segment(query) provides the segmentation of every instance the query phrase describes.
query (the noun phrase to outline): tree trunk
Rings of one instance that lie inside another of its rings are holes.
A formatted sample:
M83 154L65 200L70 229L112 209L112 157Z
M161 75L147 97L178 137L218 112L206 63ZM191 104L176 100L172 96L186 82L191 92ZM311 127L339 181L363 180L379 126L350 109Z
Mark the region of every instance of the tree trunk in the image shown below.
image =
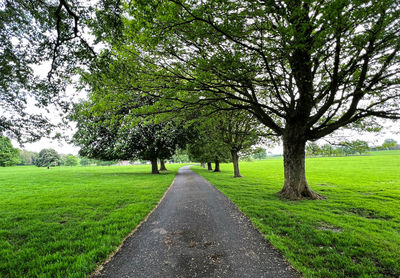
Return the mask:
M155 158L151 160L152 170L152 174L159 174L157 162L157 158Z
M220 164L218 159L216 159L215 162L215 167L214 172L220 172Z
M306 179L305 170L305 150L306 140L301 140L289 136L285 137L284 135L283 139L284 159L284 184L283 188L279 193L283 197L291 200L308 199L323 199L325 198L312 190L311 190L307 183Z
M239 166L239 159L238 155L236 151L231 151L233 165L234 167L234 176L235 178L240 177L242 177L240 173Z
M208 169L208 170L212 171L213 170L212 167L212 163L210 162L207 163Z
M202 168L205 168L205 163L201 162L200 164Z
M167 171L167 169L165 165L165 161L160 159L160 171Z

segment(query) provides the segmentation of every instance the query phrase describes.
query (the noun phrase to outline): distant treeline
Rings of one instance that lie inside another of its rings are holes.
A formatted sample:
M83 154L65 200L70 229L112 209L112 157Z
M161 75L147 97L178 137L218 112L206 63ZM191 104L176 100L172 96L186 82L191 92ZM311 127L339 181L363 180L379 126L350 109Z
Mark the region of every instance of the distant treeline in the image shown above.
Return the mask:
M39 153L25 150L20 150L13 147L9 139L0 135L0 166L29 165L35 165L39 167L70 166L99 166L122 165L145 164L149 162L145 160L120 161L118 160L106 161L77 156L70 154L59 154L53 149L42 149ZM338 143L320 145L314 142L307 143L306 154L308 157L329 156L338 156L361 155L365 154L369 151L392 150L400 150L400 145L393 139L386 139L381 146L374 146L370 147L367 142L362 140L346 141ZM269 156L264 148L258 147L240 155L242 160L254 160L265 159ZM187 150L183 149L178 149L172 157L165 162L174 163L184 163L191 162Z
M325 156L338 156L361 155L365 154L369 151L394 150L400 150L400 145L393 139L386 139L381 146L376 146L370 147L366 141L360 140L348 141L344 141L339 143L331 144L318 145L317 143L313 142L308 143L306 149L306 154L308 157Z

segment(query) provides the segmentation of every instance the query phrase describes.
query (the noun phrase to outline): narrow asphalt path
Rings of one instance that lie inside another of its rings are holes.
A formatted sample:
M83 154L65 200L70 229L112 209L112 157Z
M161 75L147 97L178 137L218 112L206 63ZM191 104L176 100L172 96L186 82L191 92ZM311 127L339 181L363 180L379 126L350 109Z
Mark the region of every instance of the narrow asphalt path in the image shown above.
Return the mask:
M275 277L300 277L283 258L254 228L250 222L236 207L233 203L203 178L192 171L187 166L180 169L172 186L159 206L133 235L127 239L122 247L95 277Z

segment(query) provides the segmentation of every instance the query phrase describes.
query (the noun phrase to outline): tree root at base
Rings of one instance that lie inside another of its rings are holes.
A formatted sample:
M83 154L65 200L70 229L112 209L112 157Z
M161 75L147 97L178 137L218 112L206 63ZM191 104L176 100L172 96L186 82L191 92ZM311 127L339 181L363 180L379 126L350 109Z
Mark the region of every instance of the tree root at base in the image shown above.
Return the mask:
M289 200L302 200L306 199L311 200L322 200L327 198L323 196L312 190L308 187L307 187L300 193L299 193L292 189L288 187L283 188L281 191L277 193L282 197Z

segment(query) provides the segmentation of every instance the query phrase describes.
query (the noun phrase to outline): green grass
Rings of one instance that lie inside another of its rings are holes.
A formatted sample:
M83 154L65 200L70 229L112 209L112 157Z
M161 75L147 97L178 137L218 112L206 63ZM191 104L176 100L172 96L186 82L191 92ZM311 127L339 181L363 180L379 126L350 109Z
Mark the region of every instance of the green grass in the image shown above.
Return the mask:
M157 203L174 178L177 170L181 165L168 165L170 170L167 174L157 175L150 175L150 166L116 167L59 167L50 169L33 167L13 167L0 169L0 277L85 277L117 247L125 236L138 225Z
M285 256L305 277L400 277L400 152L393 152L392 154L368 156L327 158L312 158L306 160L307 176L310 187L328 198L317 202L308 200L294 202L280 199L277 194L283 184L283 160L268 160L253 162L241 162L240 166L243 178L237 179L232 178L232 167L229 163L221 165L222 173L213 173L199 167L191 167L197 172L205 177L234 202L251 220L255 225L276 248L282 251Z

